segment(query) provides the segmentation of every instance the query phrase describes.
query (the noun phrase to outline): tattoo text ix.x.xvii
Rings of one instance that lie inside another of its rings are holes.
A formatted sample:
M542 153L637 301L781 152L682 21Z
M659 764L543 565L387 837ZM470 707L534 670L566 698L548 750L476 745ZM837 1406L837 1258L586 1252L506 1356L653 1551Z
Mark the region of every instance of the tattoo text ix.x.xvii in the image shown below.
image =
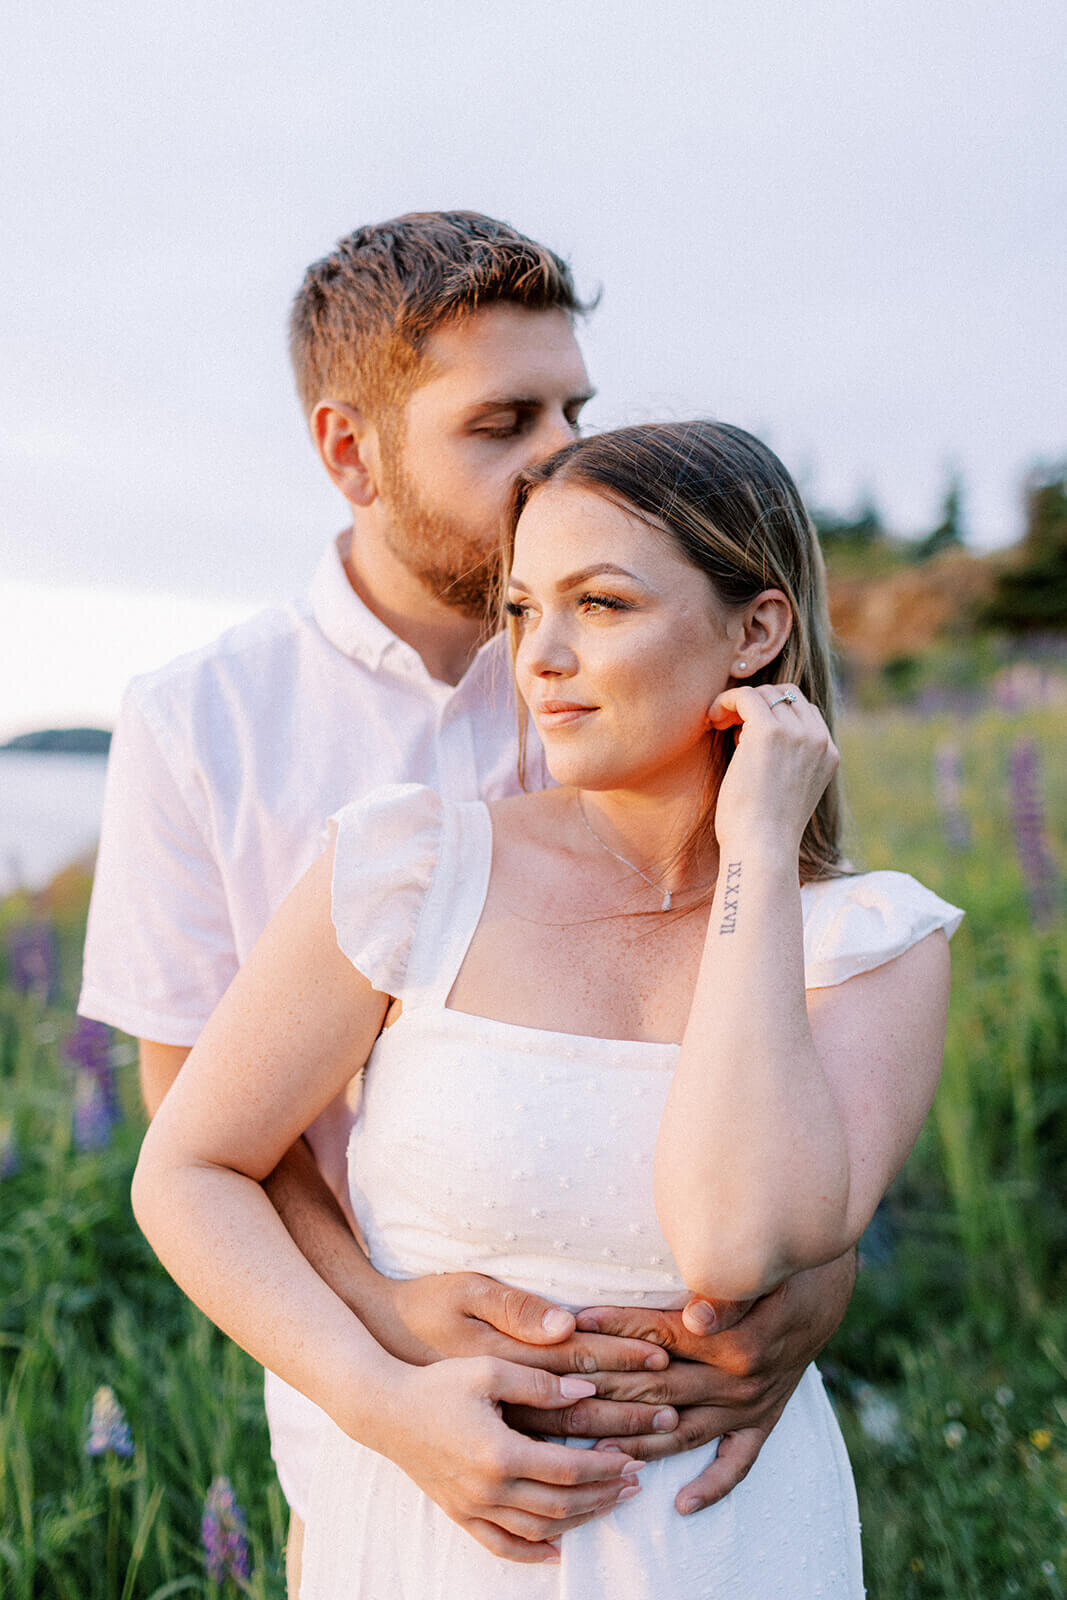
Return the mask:
M738 913L741 869L741 861L728 863L724 900L723 920L720 926L719 934L731 934L735 931Z

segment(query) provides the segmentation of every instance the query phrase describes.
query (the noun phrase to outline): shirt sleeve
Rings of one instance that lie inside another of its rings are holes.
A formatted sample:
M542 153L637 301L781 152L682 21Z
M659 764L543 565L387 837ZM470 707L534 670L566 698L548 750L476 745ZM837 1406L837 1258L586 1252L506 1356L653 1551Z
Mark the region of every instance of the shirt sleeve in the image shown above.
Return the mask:
M212 848L206 797L197 788L193 761L181 766L182 734L149 708L135 681L127 691L111 746L100 840L89 915L79 1012L140 1037L178 1046L192 1045L237 968L235 942L217 857Z
M332 890L332 915L340 949L378 991L395 996L403 996L411 948L440 853L443 802L435 792L421 784L388 785L343 808L331 818L327 827L336 837Z
M890 961L940 927L951 937L963 919L963 911L943 900L908 875L888 870L811 883L803 889L804 915L805 987L809 988L831 987Z

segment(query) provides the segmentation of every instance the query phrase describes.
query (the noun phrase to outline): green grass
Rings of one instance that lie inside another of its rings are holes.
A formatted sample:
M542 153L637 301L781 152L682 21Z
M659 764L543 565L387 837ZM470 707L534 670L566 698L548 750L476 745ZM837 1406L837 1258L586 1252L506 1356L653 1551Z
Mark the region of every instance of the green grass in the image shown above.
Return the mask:
M888 1201L848 1316L824 1363L853 1458L863 1514L867 1581L872 1600L1063 1595L1067 1586L1067 1026L1061 930L1032 930L1013 842L1005 765L1012 738L1025 731L1042 749L1049 818L1067 816L1067 717L1042 711L1015 718L992 712L965 723L895 714L858 719L841 730L858 864L908 870L969 913L953 944L954 988L942 1088L919 1145ZM229 1592L281 1600L285 1508L270 1469L259 1370L192 1309L158 1267L134 1226L127 1197L141 1127L130 1043L117 1041L118 1075L127 1118L106 1150L80 1154L71 1143L71 1085L60 1047L70 1026L84 908L75 894L61 909L63 991L51 1006L0 987L0 1137L10 1127L22 1166L0 1182L0 1596L16 1600L151 1600L218 1593L204 1575L199 1526L205 1492L216 1475L228 1475L248 1516L254 1576ZM930 785L933 750L947 738L959 746L973 848L955 854L944 843ZM109 1384L125 1409L136 1449L129 1461L83 1454L92 1394ZM27 914L23 903L0 905L0 929Z
M827 1355L860 1494L867 1583L872 1600L1063 1595L1067 1590L1067 1027L1062 920L1044 932L1030 926L1024 882L1014 849L1007 768L1009 745L1022 734L1036 739L1041 753L1048 819L1067 817L1067 718L1047 711L1012 716L991 711L973 720L913 718L902 713L853 720L840 731L855 860L865 868L905 868L968 913L953 941L953 989L941 1087L919 1144L885 1206L896 1248L887 1264L862 1271L846 1322ZM934 750L948 740L959 749L972 847L956 853L945 844L931 784ZM897 1427L883 1444L861 1427L863 1383L896 1409ZM1050 839L1063 881L1062 840Z

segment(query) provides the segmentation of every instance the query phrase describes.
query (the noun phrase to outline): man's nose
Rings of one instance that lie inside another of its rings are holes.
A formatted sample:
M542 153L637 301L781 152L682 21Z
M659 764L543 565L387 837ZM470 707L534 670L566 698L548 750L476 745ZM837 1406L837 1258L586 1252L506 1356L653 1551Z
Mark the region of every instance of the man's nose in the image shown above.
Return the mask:
M575 425L569 420L561 409L548 409L545 414L541 426L537 431L535 442L535 452L532 463L546 459L561 449L573 443L577 435Z

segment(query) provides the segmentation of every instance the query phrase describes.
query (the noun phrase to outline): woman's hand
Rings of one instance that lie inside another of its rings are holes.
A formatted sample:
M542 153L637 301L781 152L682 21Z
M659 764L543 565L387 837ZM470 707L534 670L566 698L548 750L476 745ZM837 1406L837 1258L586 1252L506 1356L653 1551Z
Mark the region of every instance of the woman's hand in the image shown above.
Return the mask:
M820 713L792 684L738 685L721 693L709 709L709 725L720 732L737 726L737 747L720 786L714 825L720 845L755 833L797 853L805 829L839 762L839 754Z
M623 1453L588 1450L534 1440L512 1431L500 1417L501 1402L553 1410L596 1392L588 1380L550 1374L492 1358L442 1361L427 1367L407 1369L393 1395L391 1425L380 1448L460 1526L494 1554L527 1564L558 1560L558 1552L551 1540L638 1493L637 1474L642 1465Z

